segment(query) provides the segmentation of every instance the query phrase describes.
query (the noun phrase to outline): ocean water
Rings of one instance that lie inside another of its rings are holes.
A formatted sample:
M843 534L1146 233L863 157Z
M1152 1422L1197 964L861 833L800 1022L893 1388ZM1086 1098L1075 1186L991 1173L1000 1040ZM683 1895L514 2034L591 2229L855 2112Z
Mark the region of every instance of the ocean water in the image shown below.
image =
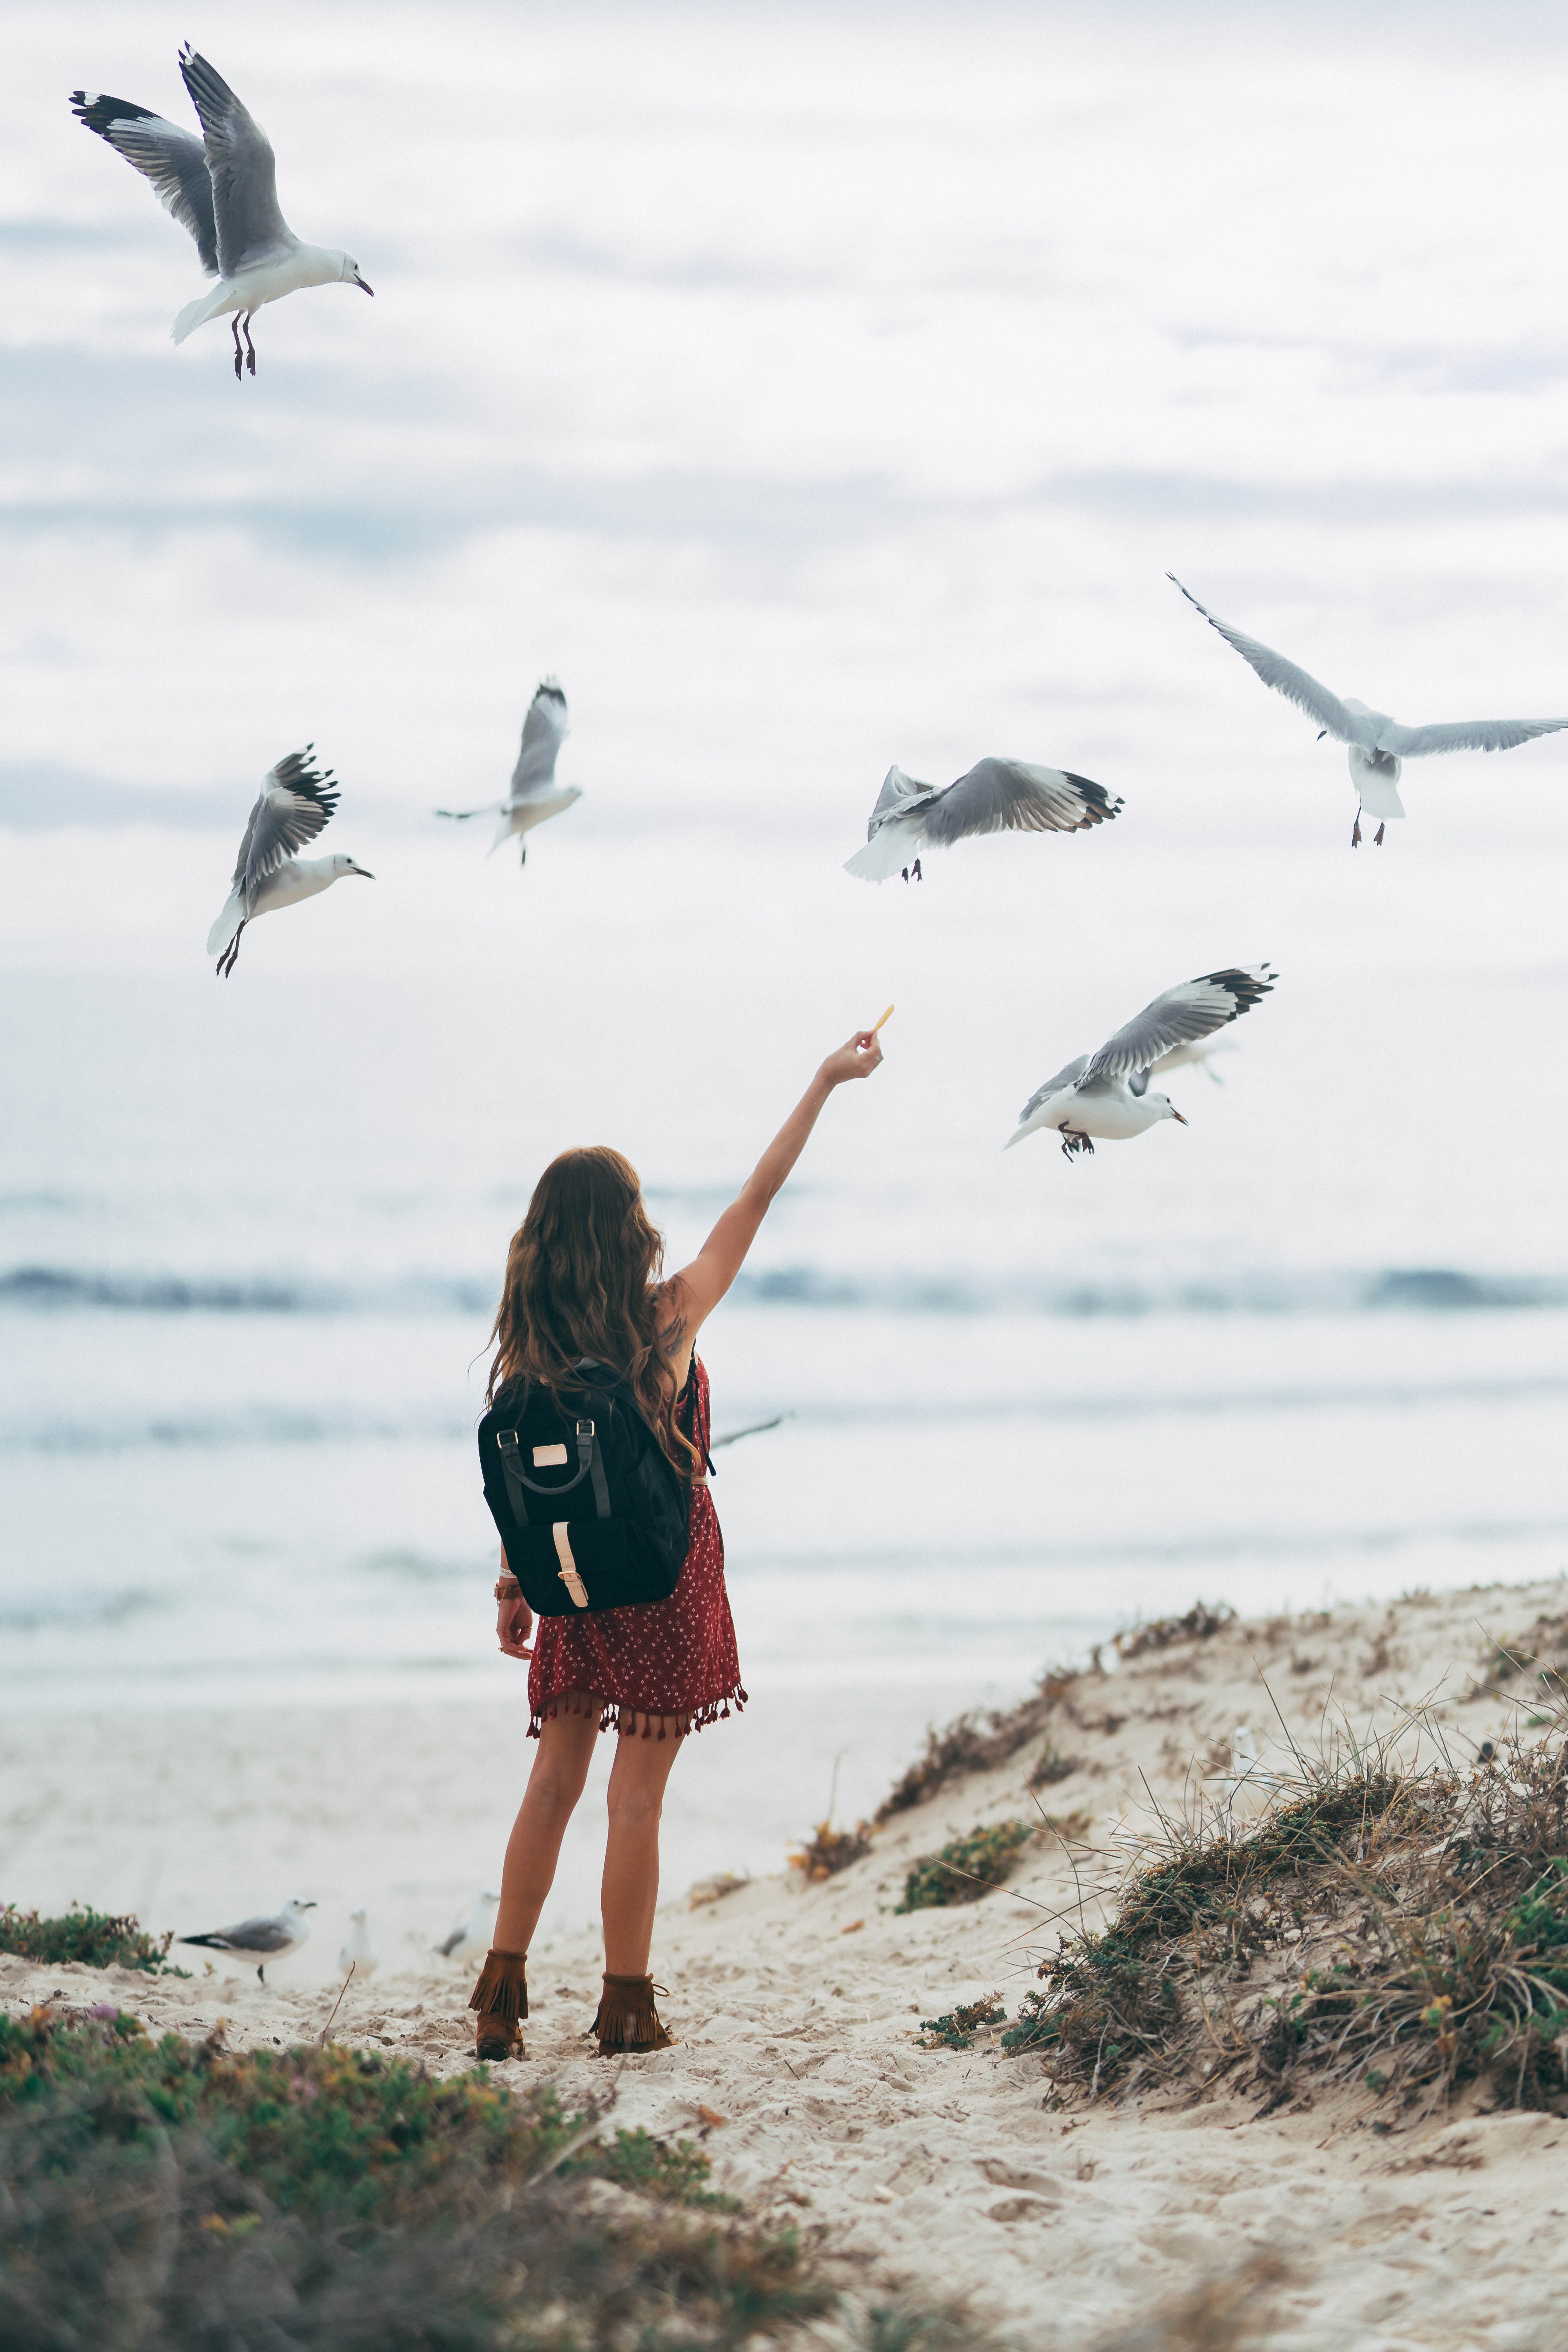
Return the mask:
M396 959L397 890L258 927L229 983L205 972L37 976L8 1001L1 1077L9 1111L0 1159L0 1452L7 1496L0 1696L7 1708L338 1702L504 1690L514 1670L490 1654L492 1538L472 1444L501 1260L538 1166L567 1140L616 1140L638 1162L675 1264L694 1247L835 1035L896 1000L884 1071L836 1097L735 1288L703 1334L720 1434L780 1412L787 1421L720 1452L717 1491L748 1685L856 1717L869 1692L912 1694L889 1738L907 1742L931 1706L1015 1693L1047 1658L1076 1657L1120 1624L1207 1597L1252 1610L1557 1570L1568 1558L1560 1433L1568 1383L1568 1265L1558 1211L1562 1102L1529 1077L1562 1006L1563 972L1507 957L1508 898L1468 955L1406 926L1404 970L1343 940L1350 920L1445 898L1442 853L1352 859L1338 840L1248 884L1249 852L1128 845L987 843L943 861L930 883L872 893L812 854L779 849L760 895L750 854L694 841L632 853L559 833L519 877L443 853L423 954L469 890L486 906L484 936L410 971ZM1071 1165L1044 1139L1002 1152L1017 1104L1045 1072L1222 945L1248 959L1273 946L1279 985L1237 1030L1223 1087L1192 1071L1170 1082L1189 1118ZM1116 989L1038 934L1055 866L1072 856L1100 913L1138 934ZM1485 1064L1511 1121L1456 1118L1445 1072ZM678 954L661 954L662 909L681 890L693 916ZM615 936L614 959L573 950L588 920Z

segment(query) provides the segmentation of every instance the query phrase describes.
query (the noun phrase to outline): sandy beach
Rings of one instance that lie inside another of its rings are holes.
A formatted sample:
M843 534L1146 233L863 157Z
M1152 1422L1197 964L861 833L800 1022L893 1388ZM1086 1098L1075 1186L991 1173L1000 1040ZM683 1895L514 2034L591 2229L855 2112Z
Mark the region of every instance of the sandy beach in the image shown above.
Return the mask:
M1033 1813L1037 1738L996 1769L957 1779L886 1822L863 1859L817 1885L787 1864L712 1901L667 1885L652 1962L679 2046L625 2069L616 2120L704 2138L717 2181L762 2214L826 2226L831 2245L872 2273L973 2298L975 2311L1028 2347L1118 2344L1153 2314L1193 2304L1183 2340L1315 2347L1543 2347L1559 2342L1568 2194L1568 2117L1495 2111L1484 2088L1413 2125L1379 2116L1364 2089L1301 2096L1279 2108L1226 2089L1058 2100L1039 2056L1002 2053L995 2029L966 2051L920 2047L920 2022L996 1991L1012 2017L1062 1916L1099 1919L1153 1811L1213 1800L1245 1726L1265 1769L1347 1738L1401 1738L1408 1762L1442 1746L1463 1769L1529 1712L1491 1678L1494 1644L1529 1649L1568 1601L1558 1582L1485 1588L1223 1627L1078 1676L1047 1718L1065 1770L1037 1799L1072 1835L1031 1845L1006 1886L963 1906L896 1913L910 1862L977 1826ZM425 1707L306 1717L52 1718L4 1735L8 1883L25 1886L28 1848L43 1841L83 1902L129 1905L128 1864L146 1870L150 1825L163 1856L142 1916L156 1931L221 1918L235 1886L286 1880L321 1904L313 1942L262 1988L249 1970L187 1950L189 1980L0 1961L6 2006L113 1999L157 2028L201 2038L222 2018L233 2047L314 2037L327 2022L350 1886L369 1908L382 1967L372 1984L350 1987L332 2030L346 2042L413 2055L440 2074L467 2063L468 1973L416 1950L416 1917L465 1864L482 1881L505 1832L513 1786L497 1765L499 1720L484 1709ZM548 1916L533 1953L526 2057L504 2071L521 2088L549 2081L572 2103L605 2089L607 2072L584 2042L601 1963L595 1934Z

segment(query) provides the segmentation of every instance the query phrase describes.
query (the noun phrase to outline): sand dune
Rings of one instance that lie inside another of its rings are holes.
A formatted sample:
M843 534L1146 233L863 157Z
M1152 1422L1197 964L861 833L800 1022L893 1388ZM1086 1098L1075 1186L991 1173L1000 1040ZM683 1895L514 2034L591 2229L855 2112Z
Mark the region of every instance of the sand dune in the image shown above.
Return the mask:
M1095 1905L1126 1864L1110 1828L1135 1835L1152 1808L1220 1795L1238 1725L1249 1726L1265 1769L1325 1737L1396 1732L1415 1700L1432 1703L1405 1742L1470 1758L1520 1711L1488 1672L1492 1642L1522 1645L1537 1622L1568 1612L1568 1585L1485 1589L1240 1626L1146 1652L1071 1684L1048 1717L1048 1737L1067 1770L1037 1792L1042 1806L1077 1822L1080 1843L1036 1845L1006 1887L963 1907L895 1913L909 1864L957 1833L1035 1809L1025 1785L1043 1746L1036 1736L994 1769L958 1780L889 1821L862 1861L817 1885L790 1869L695 1906L673 1895L660 1916L654 1962L679 2047L625 2070L616 2119L665 2132L704 2133L719 2180L761 2210L828 2225L837 2244L876 2270L963 2292L1029 2347L1107 2345L1217 2277L1249 2314L1227 2334L1215 2317L1148 2340L1336 2347L1545 2347L1561 2342L1568 2202L1568 2121L1552 2114L1487 2113L1484 2095L1412 2130L1373 2131L1365 2095L1334 2092L1262 2116L1256 2099L1156 2094L1059 2106L1037 2056L917 2047L920 2021L998 1990L1011 2014L1067 1907ZM45 1998L112 1997L155 2026L204 2034L221 2013L235 2044L319 2032L331 2001L325 1988L273 1984L197 1960L191 1981L0 1962L0 1992L12 2009ZM343 2000L338 2036L451 2071L466 2063L468 1977L386 1951L374 1984ZM545 1936L533 1955L527 2059L508 2072L521 2084L552 2079L570 2101L604 2088L606 2072L584 2041L601 1960L592 1934ZM353 1721L326 1717L315 1755L292 1760L301 1780L332 1790L332 1834L365 1842L364 1871L398 1824L378 1815L354 1769ZM427 1776L422 1821L474 1819L474 1784L456 1752L447 1776ZM94 1897L89 1808L71 1795L83 1897ZM12 1731L13 1822L27 1810L26 1740ZM316 1821L290 1857L285 1798L269 1860L307 1864ZM183 1734L173 1721L160 1727L165 1801ZM510 1791L495 1791L489 1831L499 1833ZM137 1769L150 1772L160 1746L150 1726ZM122 1780L110 1814L138 1793Z

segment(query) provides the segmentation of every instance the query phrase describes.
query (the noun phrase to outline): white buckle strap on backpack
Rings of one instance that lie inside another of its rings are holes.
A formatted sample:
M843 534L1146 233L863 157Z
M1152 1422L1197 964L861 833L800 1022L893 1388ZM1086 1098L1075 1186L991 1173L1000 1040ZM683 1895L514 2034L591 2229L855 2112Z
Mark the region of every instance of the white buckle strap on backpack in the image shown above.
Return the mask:
M578 1609L586 1609L589 1603L587 1591L577 1569L569 1538L569 1525L565 1520L552 1523L552 1533L557 1554L563 1564L558 1573L574 1604Z

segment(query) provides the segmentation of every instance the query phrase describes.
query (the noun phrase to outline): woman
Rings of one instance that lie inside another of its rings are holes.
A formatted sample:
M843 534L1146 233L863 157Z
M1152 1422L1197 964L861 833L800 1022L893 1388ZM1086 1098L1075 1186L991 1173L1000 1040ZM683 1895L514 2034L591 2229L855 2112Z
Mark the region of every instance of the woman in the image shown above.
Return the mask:
M807 1092L689 1265L661 1282L662 1241L647 1215L635 1170L607 1147L564 1152L542 1174L510 1251L489 1395L519 1379L568 1387L573 1366L590 1356L626 1378L666 1454L690 1482L689 1545L675 1592L659 1603L542 1620L531 1652L531 1613L503 1555L496 1591L500 1647L508 1657L530 1660L531 1734L540 1745L505 1856L494 1942L472 1996L479 2059L521 2056L528 1948L552 1880L564 1829L582 1793L598 1732L614 1727L618 1739L608 1788L608 1831L602 1891L605 1976L595 2027L601 2053L669 2047L647 1969L658 1883L658 1833L664 1788L684 1737L744 1705L734 1633L724 1585L722 1541L702 1468L710 1428L707 1373L693 1352L698 1331L734 1280L770 1204L793 1169L830 1093L842 1082L868 1076L882 1061L876 1033L861 1032L825 1061Z

